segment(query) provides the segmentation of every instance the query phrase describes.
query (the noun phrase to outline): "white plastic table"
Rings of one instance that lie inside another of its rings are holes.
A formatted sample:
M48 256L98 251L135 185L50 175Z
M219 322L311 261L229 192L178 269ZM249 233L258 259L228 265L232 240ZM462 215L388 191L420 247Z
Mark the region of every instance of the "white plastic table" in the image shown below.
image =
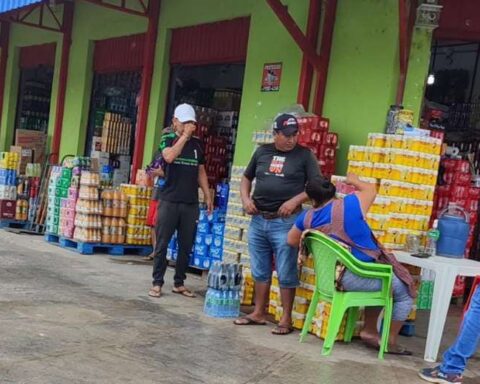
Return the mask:
M457 259L435 256L426 259L414 257L408 253L400 251L394 251L395 256L400 262L434 271L435 273L434 288L432 304L429 321L424 360L431 362L435 362L437 358L446 319L450 303L455 281L457 276L475 276L480 275L480 262L467 259Z

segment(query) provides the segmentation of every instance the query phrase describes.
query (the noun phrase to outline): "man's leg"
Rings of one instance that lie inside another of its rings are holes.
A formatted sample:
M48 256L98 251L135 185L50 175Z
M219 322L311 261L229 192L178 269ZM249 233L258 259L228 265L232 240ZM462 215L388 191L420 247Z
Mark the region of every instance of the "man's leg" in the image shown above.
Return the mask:
M155 250L157 241L156 240L156 231L155 227L152 227L151 230L151 235L152 247L153 249L152 254L154 255Z
M477 287L476 291L473 296L471 302L470 307L466 314L459 334L455 342L445 353L443 357L444 361L440 368L443 373L463 374L468 360L476 351L479 343L480 335L480 289Z
M184 281L186 278L186 270L188 266L189 259L193 246L196 233L198 217L199 217L199 209L198 204L179 204L180 215L180 219L178 227L178 242L179 248L176 265L174 280L174 285L176 288L184 286Z
M283 334L290 333L292 329L292 311L296 288L299 283L298 275L297 258L298 250L288 245L287 242L288 233L295 221L295 216L271 220L269 223L268 233L275 257L275 264L280 286L280 292L283 310L283 314L278 327L274 329L273 334Z
M164 283L164 277L167 266L167 261L166 256L169 243L178 225L179 217L178 204L167 202L163 202L159 206L157 220L155 229L156 231L156 243L153 267L153 287L162 287Z
M270 289L272 270L272 257L273 251L271 247L265 230L266 226L266 220L260 216L254 216L249 227L248 234L249 251L251 264L252 276L255 282L255 308L253 312L245 318L236 319L235 324L240 325L246 325L251 321L262 324L265 324L265 309L269 295Z

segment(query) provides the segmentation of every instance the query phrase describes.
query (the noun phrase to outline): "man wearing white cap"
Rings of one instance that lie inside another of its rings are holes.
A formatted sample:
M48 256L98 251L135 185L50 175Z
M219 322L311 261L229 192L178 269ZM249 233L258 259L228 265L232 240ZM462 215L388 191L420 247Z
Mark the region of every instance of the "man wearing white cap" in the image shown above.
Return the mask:
M168 245L173 235L177 230L178 240L178 253L175 272L173 292L189 297L194 297L193 293L184 286L185 274L196 233L196 229L199 212L198 187L202 189L205 197L208 210L212 211L212 203L209 192L208 180L205 168L204 148L202 143L198 138L193 136L196 126L196 116L194 108L187 104L180 104L174 111L173 123L174 133L167 133L162 136L160 147L165 164L165 184L161 193L161 202L159 206L156 227L156 242L153 271L153 285L149 292L149 296L160 297L167 265L166 257Z

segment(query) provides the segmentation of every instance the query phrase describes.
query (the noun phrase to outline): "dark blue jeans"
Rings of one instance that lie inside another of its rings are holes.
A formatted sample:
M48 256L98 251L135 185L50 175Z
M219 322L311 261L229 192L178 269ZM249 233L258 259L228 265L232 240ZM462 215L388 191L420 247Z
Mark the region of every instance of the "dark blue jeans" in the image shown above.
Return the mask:
M471 302L470 307L466 314L459 334L455 342L445 353L443 357L444 361L440 368L443 373L463 374L466 367L467 361L475 352L478 346L480 337L480 287L477 287L476 291L473 296Z

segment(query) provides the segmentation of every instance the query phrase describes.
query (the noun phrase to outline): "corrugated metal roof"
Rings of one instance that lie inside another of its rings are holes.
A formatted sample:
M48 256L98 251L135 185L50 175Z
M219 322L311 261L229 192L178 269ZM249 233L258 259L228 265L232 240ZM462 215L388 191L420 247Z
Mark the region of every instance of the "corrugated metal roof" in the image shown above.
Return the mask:
M39 3L43 1L44 0L0 0L0 13L3 13L17 9L37 3Z
M249 16L235 19L175 29L173 30L171 42L170 59L170 64L198 65L218 63L239 62L244 62L246 59L250 22Z

